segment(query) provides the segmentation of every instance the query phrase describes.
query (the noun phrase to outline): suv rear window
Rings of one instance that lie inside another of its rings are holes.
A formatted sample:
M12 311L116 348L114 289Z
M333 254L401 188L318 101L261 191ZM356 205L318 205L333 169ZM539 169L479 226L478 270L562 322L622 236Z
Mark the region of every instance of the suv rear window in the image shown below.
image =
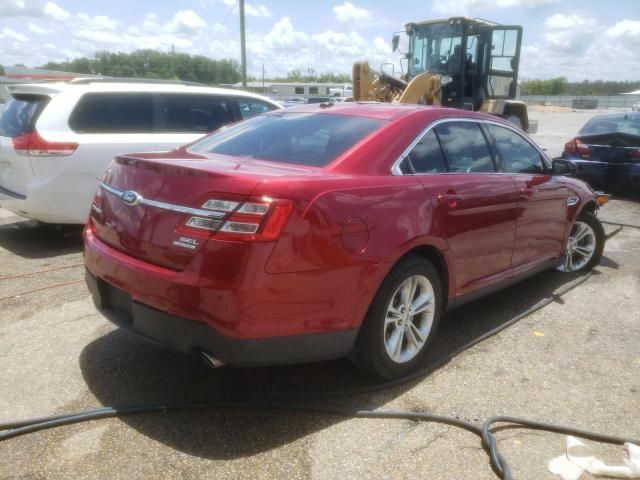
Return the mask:
M234 114L229 99L223 96L200 94L187 95L183 94L156 94L158 117L157 132L208 133L234 121Z
M70 117L69 124L70 128L77 133L153 133L153 118L152 95L148 93L90 93L84 95L79 101Z
M0 136L11 137L15 137L33 132L37 120L50 99L48 96L38 95L15 95L0 109Z
M273 113L255 117L224 129L192 145L190 151L222 154L231 156L253 158L283 163L298 164L321 167L329 163L365 137L385 124L384 120L339 115L299 113Z

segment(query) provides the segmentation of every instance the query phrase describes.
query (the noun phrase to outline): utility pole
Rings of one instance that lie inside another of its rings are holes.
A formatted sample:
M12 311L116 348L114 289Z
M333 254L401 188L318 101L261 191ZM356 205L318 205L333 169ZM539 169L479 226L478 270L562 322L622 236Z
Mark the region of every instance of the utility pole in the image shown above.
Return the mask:
M247 88L246 61L246 56L245 33L245 0L239 0L240 25L241 45L241 54L242 76L242 82L243 88Z

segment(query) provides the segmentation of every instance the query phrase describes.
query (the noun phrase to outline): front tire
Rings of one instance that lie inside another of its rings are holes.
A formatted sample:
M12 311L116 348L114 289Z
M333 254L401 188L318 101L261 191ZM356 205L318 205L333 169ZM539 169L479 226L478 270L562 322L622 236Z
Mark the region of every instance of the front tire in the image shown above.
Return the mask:
M403 377L417 370L421 365L437 328L441 312L442 300L442 290L440 278L434 266L426 259L417 255L411 255L400 261L389 273L375 296L363 323L350 358L359 367L388 379Z
M605 234L602 225L598 219L593 213L587 212L582 212L575 221L568 239L564 254L561 258L559 263L556 269L562 272L570 273L590 270L598 264L601 258L603 252L605 240Z

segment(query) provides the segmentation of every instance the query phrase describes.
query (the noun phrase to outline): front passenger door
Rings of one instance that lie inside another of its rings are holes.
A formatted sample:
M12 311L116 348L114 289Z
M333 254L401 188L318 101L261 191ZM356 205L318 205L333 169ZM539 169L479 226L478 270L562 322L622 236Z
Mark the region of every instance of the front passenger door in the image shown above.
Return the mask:
M497 172L484 134L478 122L468 121L450 121L439 125L425 134L406 157L413 174L422 174L418 177L434 203L436 228L445 236L452 254L456 289L455 295L463 294L494 283L509 274L516 226L516 215L517 197L514 185L510 178Z
M517 222L517 232L512 261L513 269L526 269L530 266L556 258L562 254L566 224L568 189L552 175L550 169L545 163L539 150L521 135L514 130L494 124L487 124L488 129L494 139L505 170L514 181L519 195L519 212Z

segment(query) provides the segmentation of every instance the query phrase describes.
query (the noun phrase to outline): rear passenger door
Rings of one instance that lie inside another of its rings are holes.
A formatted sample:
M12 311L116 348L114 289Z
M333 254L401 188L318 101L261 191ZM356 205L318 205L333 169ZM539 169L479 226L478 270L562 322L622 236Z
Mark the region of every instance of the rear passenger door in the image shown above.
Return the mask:
M417 175L434 204L433 228L439 229L446 238L452 254L456 288L456 296L493 283L509 273L515 235L517 196L514 184L509 177L496 172L494 160L483 130L479 122L457 120L440 123L426 133L407 156L405 172Z
M234 102L224 95L198 94L154 93L154 119L156 144L159 150L170 150L194 141L212 131L229 124L239 119L239 115L236 115Z
M551 168L546 163L541 152L522 135L513 129L488 122L487 127L494 140L505 171L513 180L519 195L519 212L517 222L517 233L512 262L514 269L521 269L556 258L562 253L566 226L568 190L564 184L551 174Z

